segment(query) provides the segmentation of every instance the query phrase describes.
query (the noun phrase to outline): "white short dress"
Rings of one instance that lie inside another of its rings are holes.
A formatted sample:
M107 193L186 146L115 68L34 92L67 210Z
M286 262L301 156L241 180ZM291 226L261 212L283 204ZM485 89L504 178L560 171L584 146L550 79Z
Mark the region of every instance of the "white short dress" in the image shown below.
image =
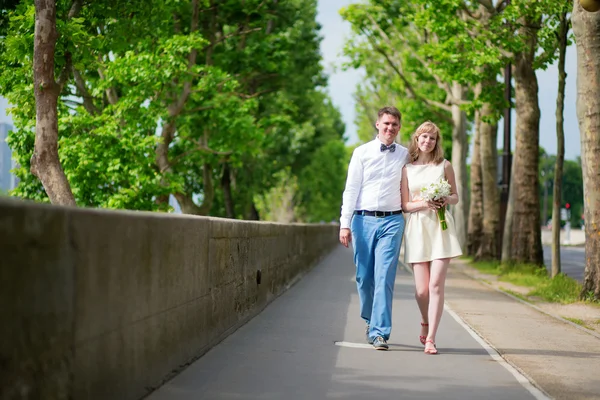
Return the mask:
M406 225L404 233L405 251L405 263L409 264L430 261L437 259L452 258L463 254L456 233L455 224L452 216L447 207L445 215L447 226L447 230L442 230L440 222L436 212L430 209L405 214L406 220ZM417 201L421 199L420 189L445 176L445 160L438 165L432 164L420 165L406 164L406 168L409 190L409 201Z

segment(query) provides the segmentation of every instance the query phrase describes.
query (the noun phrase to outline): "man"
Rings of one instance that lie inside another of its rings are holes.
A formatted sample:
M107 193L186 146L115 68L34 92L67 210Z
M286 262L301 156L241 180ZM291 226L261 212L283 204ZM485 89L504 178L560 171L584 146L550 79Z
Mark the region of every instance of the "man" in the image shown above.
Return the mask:
M340 219L340 242L346 247L353 242L357 286L360 300L360 313L367 325L366 331L367 341L378 350L387 350L391 327L393 293L396 271L404 228L404 219L401 209L400 185L402 168L409 160L408 150L404 147L394 143L401 127L401 114L396 107L385 107L379 110L376 125L378 134L375 139L356 148L353 153L349 166Z

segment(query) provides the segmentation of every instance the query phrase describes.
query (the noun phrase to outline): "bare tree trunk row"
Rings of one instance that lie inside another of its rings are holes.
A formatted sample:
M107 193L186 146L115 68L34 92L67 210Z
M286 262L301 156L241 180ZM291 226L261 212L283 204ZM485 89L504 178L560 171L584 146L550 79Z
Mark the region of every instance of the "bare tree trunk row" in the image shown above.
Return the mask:
M584 186L584 211L586 242L586 262L583 286L581 297L592 296L600 301L600 156L600 39L600 12L591 13L583 10L578 1L575 1L572 16L572 28L576 39L577 51L577 112L581 142L583 182Z

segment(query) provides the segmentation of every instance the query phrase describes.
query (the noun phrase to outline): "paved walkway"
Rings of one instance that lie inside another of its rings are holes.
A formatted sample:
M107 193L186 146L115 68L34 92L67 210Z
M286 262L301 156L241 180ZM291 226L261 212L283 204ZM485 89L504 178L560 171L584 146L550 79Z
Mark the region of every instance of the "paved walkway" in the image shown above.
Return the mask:
M426 356L418 340L420 318L413 295L412 276L403 268L399 266L395 289L393 331L388 352L375 351L364 342L364 324L358 315L358 305L351 251L340 246L292 288L272 303L260 314L147 398L151 400L218 399L357 399L541 399L546 397L526 381L524 385L518 381L519 373L513 373L490 355L487 351L451 313L445 311L437 341L440 355ZM449 287L448 299L459 312L472 313L468 308L474 299L500 312L504 299L486 303L486 289L456 286L466 276L460 275ZM539 341L536 347L521 349L518 353L525 357L545 350L545 342ZM531 326L529 318L519 322L519 326L539 329L538 325ZM489 289L493 296L503 296ZM506 317L500 313L500 323ZM471 279L470 284L481 285ZM516 350L520 344L512 342Z
M465 321L498 350L507 361L521 370L528 376L552 398L568 400L585 399L600 399L600 337L586 332L576 325L547 315L522 302L494 289L482 282L469 278L479 274L460 260L455 260L451 267L446 286L446 303ZM600 319L600 306L597 319Z

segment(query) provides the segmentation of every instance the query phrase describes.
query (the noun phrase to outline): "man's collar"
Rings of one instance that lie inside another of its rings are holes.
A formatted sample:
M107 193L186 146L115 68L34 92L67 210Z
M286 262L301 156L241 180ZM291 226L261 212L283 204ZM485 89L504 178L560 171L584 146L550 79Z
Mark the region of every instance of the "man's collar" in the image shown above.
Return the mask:
M378 134L375 138L374 143L375 143L377 148L380 148L380 145L383 144L387 146L387 144L380 140L378 136ZM397 144L394 140L391 144Z

